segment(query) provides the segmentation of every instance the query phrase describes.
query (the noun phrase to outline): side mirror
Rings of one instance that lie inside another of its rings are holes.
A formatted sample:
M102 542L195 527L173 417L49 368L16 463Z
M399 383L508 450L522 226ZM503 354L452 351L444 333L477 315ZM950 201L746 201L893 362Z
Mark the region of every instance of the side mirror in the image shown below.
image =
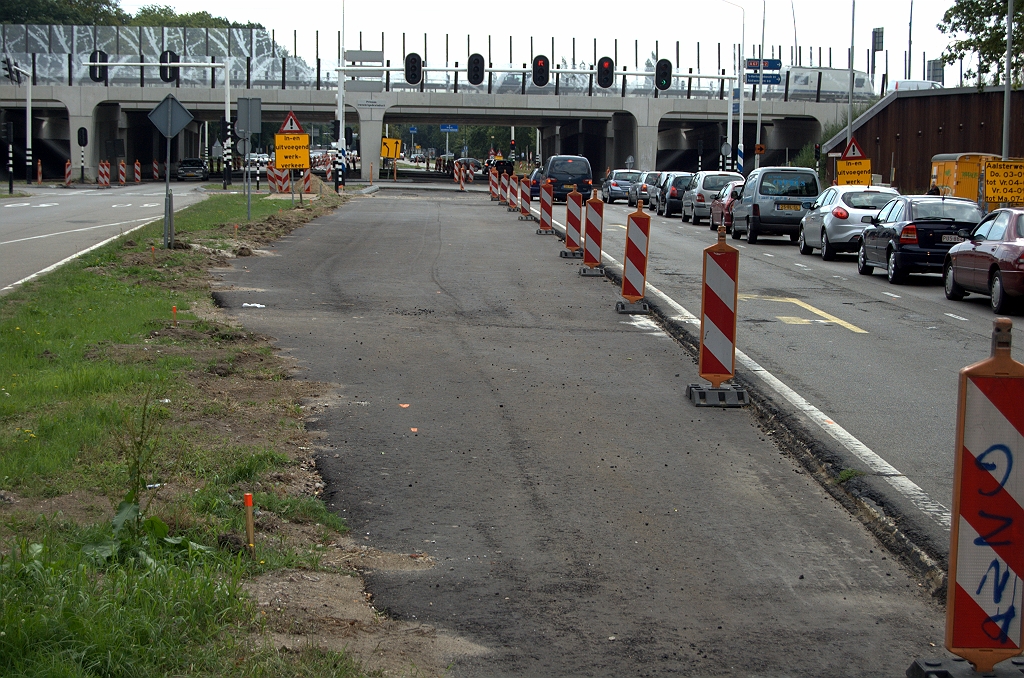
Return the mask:
M805 201L801 203L801 207L806 210L811 209L813 205L811 201Z
M864 223L877 224L878 221L876 216L866 215L861 218L861 222Z
M966 229L959 229L957 232L957 236L966 240L971 240L971 232Z
M734 200L740 199L740 195L738 191L732 191L730 195L730 197Z

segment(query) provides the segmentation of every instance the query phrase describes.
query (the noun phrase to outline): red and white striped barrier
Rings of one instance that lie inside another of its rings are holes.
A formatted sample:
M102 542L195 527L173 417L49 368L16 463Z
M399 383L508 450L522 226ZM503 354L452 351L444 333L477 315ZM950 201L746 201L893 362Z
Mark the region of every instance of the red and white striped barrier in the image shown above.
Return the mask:
M737 250L724 242L724 229L720 229L720 241L704 250L699 365L698 371L701 377L711 382L712 388L719 389L722 382L732 379L735 374L735 342L737 326L738 278L739 255Z
M134 164L134 181L137 185L141 183L141 177L142 173L141 168L141 164L137 159Z
M1024 396L1024 365L1011 358L1011 320L1005 317L994 320L991 357L960 371L947 599L945 646L949 651L968 660L979 674L992 672L996 663L1020 654L1024 646L1020 611L1024 605L1024 532L1024 475L1019 470L1019 462L1024 454L1024 418L1019 404Z
M462 165L458 164L457 166L458 170L458 180L460 191L465 191L465 176L466 172Z
M106 161L100 161L98 168L98 183L100 188L110 188L110 164Z
M509 178L507 201L507 211L511 212L515 211L519 211L519 193L520 185L519 178L513 173Z
M159 165L160 165L158 160L154 158L152 162L152 177L153 181L158 181L160 178Z
M70 159L66 161L64 176L64 185L67 187L72 185L72 167Z
M303 186L302 193L312 193L312 175L310 169L304 170L302 178L303 182Z
M579 269L579 274L583 276L604 276L602 257L603 220L603 209L604 203L597 197L597 191L594 191L591 198L587 202L583 244L583 260L584 266Z
M541 184L540 191L540 224L536 234L554 234L552 213L553 205L553 186L546 182Z
M499 204L503 205L507 204L508 189L509 183L509 177L507 173L503 172L500 177L499 190Z
M120 187L124 187L126 183L126 165L123 160L119 162L118 173L118 183Z
M453 167L453 171L452 176L453 183L458 183L461 181L462 169L460 163L456 162Z
M493 169L489 171L489 189L491 201L498 201L498 176L496 170Z
M565 249L560 252L560 256L564 258L582 258L583 254L581 250L582 195L574 189L566 196L566 220Z
M626 242L623 269L621 295L627 303L617 302L616 310L621 313L649 313L649 307L643 300L645 293L650 227L650 216L642 210L642 201L638 201L638 210L627 217Z
M520 183L520 220L533 221L537 220L532 213L531 204L531 182L528 176L524 176Z

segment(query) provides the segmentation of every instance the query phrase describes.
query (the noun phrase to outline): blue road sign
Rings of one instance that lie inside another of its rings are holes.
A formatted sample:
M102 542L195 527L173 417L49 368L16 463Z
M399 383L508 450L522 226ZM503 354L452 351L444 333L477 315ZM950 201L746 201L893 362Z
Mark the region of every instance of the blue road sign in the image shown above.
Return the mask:
M781 74L775 73L766 73L762 74L756 72L752 73L748 72L746 75L746 84L761 84L762 80L761 79L763 76L763 85L778 85L782 83Z
M782 67L782 59L766 59L762 60L754 59L746 59L746 70L759 70L762 66L766 70L780 70Z
M408 131L412 134L414 134L418 133L418 128L415 126L411 126Z
M457 133L459 130L458 125L448 124L441 124L440 127L440 131L444 133Z

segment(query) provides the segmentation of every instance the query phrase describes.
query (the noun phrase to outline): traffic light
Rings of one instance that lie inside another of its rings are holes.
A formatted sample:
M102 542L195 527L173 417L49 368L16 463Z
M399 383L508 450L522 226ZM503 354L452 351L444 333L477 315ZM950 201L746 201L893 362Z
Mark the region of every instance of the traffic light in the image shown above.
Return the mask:
M5 56L2 62L3 69L5 77L13 83L21 85L21 73L16 69L17 64L8 56Z
M423 67L422 58L416 53L409 53L405 59L405 79L407 83L415 85L421 82L423 73L422 69Z
M345 132L346 148L353 149L355 145L354 142L354 136L353 131L351 127L345 127Z
M543 87L547 85L550 79L550 63L547 57L542 55L538 55L533 59L532 70L532 78L533 84L537 87Z
M821 148L820 144L815 144L814 153L814 157L815 161L819 161L821 156Z
M218 139L222 146L225 146L227 142L227 122L223 115L220 119L220 124L218 132Z
M88 130L84 127L80 127L77 131L77 135L78 145L81 147L86 147L88 144Z
M614 69L614 62L612 58L608 57L603 57L598 61L597 68L597 82L600 87L607 88L613 86L615 77Z
M94 82L106 82L107 78L107 66L94 65L89 67L89 77ZM95 64L102 63L104 64L108 62L108 57L107 53L101 50L94 50L90 56L90 62Z
M334 120L333 123L332 135L335 141L341 141L341 121L337 120Z
M657 89L663 91L669 89L672 83L672 63L667 59L659 59L655 66L655 85Z
M510 141L510 147L509 145L510 150L510 154L513 154L515 151L515 143L516 143L514 139L513 139L511 140Z
M467 76L468 80L471 85L481 85L484 79L486 63L483 56L477 53L473 53L469 58L467 64Z
M168 83L177 81L181 70L177 67L162 65L159 69L159 76L162 81ZM166 50L160 54L159 61L162 64L167 64L176 63L180 61L179 57L174 51Z

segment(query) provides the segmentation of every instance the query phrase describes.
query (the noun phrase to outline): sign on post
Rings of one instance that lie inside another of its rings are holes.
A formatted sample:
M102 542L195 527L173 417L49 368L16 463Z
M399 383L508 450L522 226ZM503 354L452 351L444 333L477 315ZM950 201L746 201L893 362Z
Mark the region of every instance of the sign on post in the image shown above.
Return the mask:
M764 70L781 70L782 66L782 59L766 59L760 60L756 58L746 60L746 70L759 70L763 67Z
M148 115L153 124L165 137L167 166L165 174L165 202L163 243L165 249L174 247L174 222L173 198L169 183L171 148L171 139L193 120L193 116L172 94L168 94ZM109 167L107 178L109 186Z
M261 98L249 97L239 97L237 101L237 119L235 129L238 136L245 137L260 133L262 123ZM295 124L299 125L296 119Z
M401 140L399 139L383 138L381 142L381 158L397 159L400 157L401 149Z
M457 133L459 130L459 126L455 124L441 124L439 127L439 131L443 133Z
M1024 601L1024 476L1020 471L1024 455L1024 419L1019 404L1024 396L1024 365L1011 358L1011 320L998 317L994 322L991 357L960 371L948 582L945 645L949 651L970 661L978 672L989 672L1001 660L1021 654L1022 642L1021 608Z
M781 74L777 73L772 73L748 72L745 76L745 83L749 85L755 85L762 84L762 77L764 85L778 85L782 83Z
M985 164L985 201L989 203L1024 203L1024 161L990 161Z
M276 169L291 170L298 169L302 170L310 168L309 137L305 132L293 112L289 111L278 132L275 136L275 165Z
M871 160L864 157L864 159L848 160L838 160L836 163L836 180L838 185L871 185L872 181Z

